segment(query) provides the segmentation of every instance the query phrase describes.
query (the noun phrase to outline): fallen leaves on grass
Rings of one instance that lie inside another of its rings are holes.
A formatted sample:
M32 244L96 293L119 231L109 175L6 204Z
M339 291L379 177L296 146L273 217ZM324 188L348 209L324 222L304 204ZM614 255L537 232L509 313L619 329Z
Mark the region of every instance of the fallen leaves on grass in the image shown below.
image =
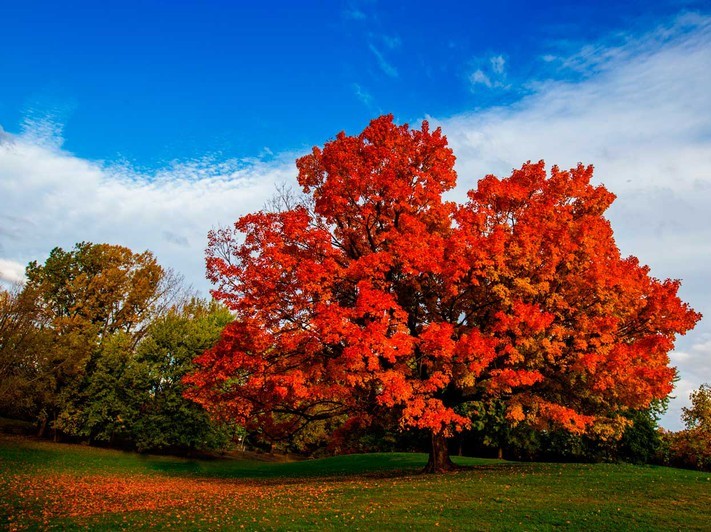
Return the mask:
M216 518L239 511L256 512L265 498L291 499L297 497L302 506L317 502L332 488L326 485L312 483L304 484L280 484L277 490L267 482L138 475L77 475L63 474L18 474L7 476L7 492L12 499L0 502L0 511L8 516L10 529L18 529L59 518L79 518L110 513L122 514L135 511L170 511L175 521L192 520L197 516Z

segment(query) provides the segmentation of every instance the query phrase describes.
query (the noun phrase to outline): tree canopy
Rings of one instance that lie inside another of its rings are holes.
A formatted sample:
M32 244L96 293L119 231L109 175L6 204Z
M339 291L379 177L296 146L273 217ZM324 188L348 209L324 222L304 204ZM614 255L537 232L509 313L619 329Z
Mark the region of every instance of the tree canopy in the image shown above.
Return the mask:
M359 136L341 134L297 161L298 180L308 200L296 206L242 216L232 228L210 232L207 253L208 278L216 285L213 294L236 314L216 346L196 360L201 369L189 377L191 397L218 415L234 418L275 438L296 432L310 422L330 417L340 417L346 425L393 413L400 427L424 429L432 434L431 472L450 467L444 438L470 425L470 417L461 413L463 404L495 398L504 402L506 419L513 424L524 422L536 428L552 427L609 438L621 434L628 422L622 411L643 409L669 394L675 374L667 356L677 335L691 329L700 316L678 298L679 280L657 280L635 257L621 257L605 212L615 198L604 186L592 184L593 167L546 170L543 162L527 163L504 179L486 175L461 205L442 197L456 185L455 158L440 130L395 125L391 115L374 119Z
M68 251L61 248L54 248L44 263L32 262L26 268L27 282L21 290L3 296L1 322L13 323L14 336L2 341L0 348L2 359L13 372L13 390L20 390L26 403L25 414L31 412L42 421L43 428L49 425L68 434L82 433L78 427L86 424L79 421L86 413L84 408L94 371L102 367L97 360L120 344L132 348L139 342L152 318L161 312L177 292L180 282L172 273L163 269L150 252L136 253L123 246L82 242ZM7 412L14 397L3 386L0 390L0 404Z
M668 465L711 471L711 385L706 383L690 393L689 398L692 405L682 408L682 416L686 429L675 433L666 432L662 433L663 462Z
M682 408L682 418L688 430L692 430L696 429L711 434L711 384L705 383L700 386L699 389L692 391L689 397L691 402L691 406Z

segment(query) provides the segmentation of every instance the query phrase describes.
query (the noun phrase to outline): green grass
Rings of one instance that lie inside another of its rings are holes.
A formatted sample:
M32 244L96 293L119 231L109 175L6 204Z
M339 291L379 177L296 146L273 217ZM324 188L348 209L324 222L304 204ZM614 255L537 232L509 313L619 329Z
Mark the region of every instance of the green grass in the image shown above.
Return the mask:
M436 476L419 474L427 455L401 453L357 455L284 463L229 459L199 460L159 457L5 437L0 438L0 486L8 486L0 501L0 527L124 529L159 528L200 529L328 529L349 528L365 530L437 529L508 530L588 529L593 530L709 530L711 526L711 481L710 474L669 468L604 464L529 464L465 458L456 460L472 469Z

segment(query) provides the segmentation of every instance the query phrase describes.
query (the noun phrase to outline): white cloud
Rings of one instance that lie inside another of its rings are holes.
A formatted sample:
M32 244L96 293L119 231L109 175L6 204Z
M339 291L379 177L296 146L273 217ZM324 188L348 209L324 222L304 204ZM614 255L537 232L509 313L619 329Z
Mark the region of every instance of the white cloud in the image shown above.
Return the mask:
M0 277L8 281L19 281L25 264L31 260L44 260L54 246L69 248L79 241L105 242L125 245L136 251L151 249L162 264L175 268L204 292L209 286L204 279L204 251L207 231L213 227L231 224L242 214L259 209L274 193L275 183L292 181L295 175L294 156L285 155L268 164L256 160L216 162L209 159L174 165L150 175L143 175L127 167L105 165L84 160L59 149L36 144L34 135L7 136L0 142Z
M24 279L24 275L25 265L12 260L2 259L0 257L0 281L3 281L8 284L21 283Z
M591 44L568 61L585 74L579 82L546 82L532 87L533 93L513 106L457 116L439 121L456 155L460 184L452 199L461 199L480 177L490 173L505 175L526 161L544 159L548 163L570 168L579 162L596 164L596 179L619 196L609 213L620 250L650 265L656 278L682 278L681 296L697 310L711 318L711 136L711 20L690 14L641 38L616 36L619 45ZM675 429L680 428L679 411L688 401L688 391L711 379L709 344L699 340L711 334L711 319L707 318L677 344L679 352L672 357L681 378L663 425Z
M65 140L62 135L64 127L63 123L50 115L39 115L35 113L27 113L22 122L23 135L28 142L34 144L51 148L60 148Z
M52 94L40 91L33 96L24 109L21 124L22 135L28 142L54 149L61 148L64 142L63 133L65 122L73 112L76 106L75 102L70 98L58 98Z
M693 342L686 342L687 347L683 350L676 350L670 354L672 364L685 369L674 391L676 398L671 404L667 417L676 420L680 420L682 407L689 404L689 394L703 383L711 383L711 332L696 332Z

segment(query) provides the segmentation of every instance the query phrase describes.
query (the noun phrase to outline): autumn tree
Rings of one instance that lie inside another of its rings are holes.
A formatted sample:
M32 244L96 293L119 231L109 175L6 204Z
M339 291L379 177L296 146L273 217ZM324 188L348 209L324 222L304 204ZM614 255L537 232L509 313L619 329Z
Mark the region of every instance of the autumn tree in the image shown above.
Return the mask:
M568 171L529 162L506 178L484 177L462 205L442 199L455 185L454 156L439 128L433 132L425 121L420 130L394 124L391 115L375 119L359 136L341 134L297 161L299 183L309 201L288 208L245 215L230 229L210 232L207 253L208 278L216 285L212 295L232 309L236 318L223 332L220 342L197 360L201 369L190 377L190 396L219 416L235 418L274 438L287 437L311 422L338 416L347 424L364 424L387 413L401 426L430 432L432 445L427 471L451 469L445 438L470 426L470 418L458 412L461 405L495 399L504 403L507 421L610 438L621 434L628 423L622 412L642 408L670 393L675 372L667 356L676 336L690 329L700 317L677 297L679 281L654 279L635 257L622 258L604 213L614 199L613 193L591 183L592 167L579 166Z
M20 419L33 419L42 403L43 390L37 381L41 371L36 362L36 353L46 351L51 345L43 329L48 323L47 317L36 303L36 299L30 290L23 290L19 284L7 290L0 288L0 415Z
M682 417L687 429L677 434L676 444L671 450L684 458L686 463L696 468L704 470L711 471L711 385L707 383L701 385L698 389L693 391L690 395L691 406L682 409Z
M682 408L682 419L687 429L677 432L661 431L662 444L659 459L663 464L702 470L711 471L711 385L707 383L702 385L696 390L692 391L689 397L692 405Z
M172 273L161 267L151 252L135 253L125 246L81 242L68 252L59 247L53 249L43 265L34 260L26 268L26 290L34 290L42 307L51 315L53 329L60 330L90 329L93 336L99 340L119 330L126 332L138 338L160 306L166 295L175 292L175 287L179 282Z
M47 347L35 346L32 350L34 372L33 385L38 390L42 390L41 405L38 415L43 426L49 423L68 434L81 434L83 403L87 395L88 377L93 371L106 343L112 341L113 336L120 333L129 347L135 347L153 317L161 312L180 291L180 280L172 273L163 269L150 252L136 253L123 246L104 244L80 243L68 251L58 248L53 249L45 263L31 262L26 269L27 281L19 297L24 300L30 300L34 319L38 316L42 317L40 328Z
M697 430L704 431L711 435L711 384L706 383L701 385L697 390L692 391L689 397L691 402L691 406L682 408L682 418L688 430Z

